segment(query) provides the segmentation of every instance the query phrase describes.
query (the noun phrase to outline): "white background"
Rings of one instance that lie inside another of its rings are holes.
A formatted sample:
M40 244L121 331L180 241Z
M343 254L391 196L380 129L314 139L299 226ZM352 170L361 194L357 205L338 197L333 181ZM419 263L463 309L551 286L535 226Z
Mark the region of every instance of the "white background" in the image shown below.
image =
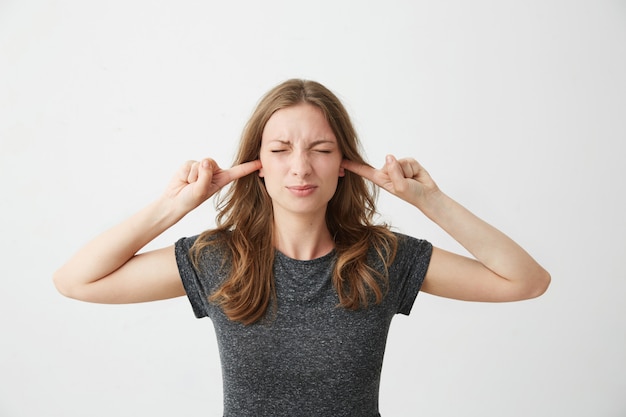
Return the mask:
M117 0L5 0L0 3L0 254L0 417L221 415L221 374L211 321L195 319L186 299L127 306L92 305L63 298L53 289L51 274L84 242L156 198L181 163L209 155L228 167L243 125L260 96L274 85L292 76L322 81L345 101L361 136L369 161L380 167L386 153L417 157L446 192L518 241L552 273L552 286L542 298L513 304L465 303L421 294L410 317L398 317L392 325L382 378L380 405L382 416L626 416L626 365L626 248L624 143L626 139L626 3L622 1L350 1L324 0L312 2L281 1ZM388 195L381 194L379 210L400 231L431 240L436 246L463 251L416 210ZM207 203L157 240L153 247L171 244L179 237L197 233L213 225L214 205Z

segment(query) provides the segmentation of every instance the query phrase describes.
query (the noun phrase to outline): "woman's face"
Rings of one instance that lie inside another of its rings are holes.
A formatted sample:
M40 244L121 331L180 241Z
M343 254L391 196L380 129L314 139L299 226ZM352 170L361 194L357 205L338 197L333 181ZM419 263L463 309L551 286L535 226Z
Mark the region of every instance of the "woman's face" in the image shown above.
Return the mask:
M339 177L344 175L344 171L341 167L342 157L334 134L320 109L308 103L301 103L276 111L269 119L263 131L260 152L261 168L258 173L264 180L268 193L272 199L275 215L287 214L320 215L325 213L327 204L336 191Z

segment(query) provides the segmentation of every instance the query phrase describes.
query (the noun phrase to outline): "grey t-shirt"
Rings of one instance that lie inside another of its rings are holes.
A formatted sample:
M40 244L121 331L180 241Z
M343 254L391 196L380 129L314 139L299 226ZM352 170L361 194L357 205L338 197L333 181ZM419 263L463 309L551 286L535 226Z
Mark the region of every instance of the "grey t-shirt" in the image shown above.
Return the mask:
M212 245L209 253L203 254L199 270L194 268L187 254L196 237L180 239L176 244L176 258L184 286L196 317L210 317L216 332L222 367L225 417L340 416L378 417L378 392L385 345L391 319L397 312L408 315L423 281L433 248L427 241L397 234L399 246L396 257L389 271L389 288L383 302L357 311L348 310L338 306L338 296L330 280L336 256L334 251L320 258L305 261L292 259L279 252L275 256L274 270L277 298L277 311L275 317L248 326L229 320L218 306L208 302L208 297L229 274L222 264L224 250ZM382 264L371 249L371 266L382 272Z

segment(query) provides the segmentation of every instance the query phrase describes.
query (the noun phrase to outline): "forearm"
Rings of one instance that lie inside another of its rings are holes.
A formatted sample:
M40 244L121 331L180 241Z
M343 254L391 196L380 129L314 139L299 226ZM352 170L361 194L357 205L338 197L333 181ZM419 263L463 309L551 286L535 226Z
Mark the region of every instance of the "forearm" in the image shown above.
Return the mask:
M420 208L424 214L437 224L458 242L481 263L489 269L503 278L512 281L519 281L535 279L544 279L547 274L543 268L521 247L509 237L494 227L482 220L460 204L439 190L428 197L428 204L422 204Z
M71 288L89 284L97 281L107 276L125 264L143 247L182 218L183 214L176 212L166 199L159 199L124 221L101 234L81 248L77 253L54 274L54 283L62 293L67 293Z
M523 249L511 239L473 214L441 191L424 168L412 157L399 160L388 154L384 168L378 170L366 165L347 160L343 160L342 167L364 177L393 194L415 206L456 240L473 255L473 259L434 247L422 291L449 298L478 301L511 301L532 298L542 294L550 283L550 275Z

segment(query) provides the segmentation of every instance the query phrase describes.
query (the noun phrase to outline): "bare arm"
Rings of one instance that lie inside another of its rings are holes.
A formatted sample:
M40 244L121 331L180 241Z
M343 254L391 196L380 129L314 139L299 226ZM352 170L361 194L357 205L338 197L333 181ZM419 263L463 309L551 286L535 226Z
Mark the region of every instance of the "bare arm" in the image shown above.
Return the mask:
M423 167L413 159L396 160L393 156L388 156L384 167L378 170L368 166L344 160L343 167L369 180L420 209L424 214L448 233L473 255L474 259L451 253L438 248L434 248L428 271L422 287L422 291L449 298L477 301L513 301L537 297L546 291L550 281L550 276L524 249L503 233L479 218L440 190Z
M104 303L134 303L176 297L184 294L174 254L173 246L140 254L139 250L231 181L260 169L260 161L253 161L224 170L219 168L214 161L206 159L200 162L191 161L182 166L170 183L165 193L158 199L128 219L98 236L79 250L68 262L55 272L53 279L58 290L66 296L85 301Z

